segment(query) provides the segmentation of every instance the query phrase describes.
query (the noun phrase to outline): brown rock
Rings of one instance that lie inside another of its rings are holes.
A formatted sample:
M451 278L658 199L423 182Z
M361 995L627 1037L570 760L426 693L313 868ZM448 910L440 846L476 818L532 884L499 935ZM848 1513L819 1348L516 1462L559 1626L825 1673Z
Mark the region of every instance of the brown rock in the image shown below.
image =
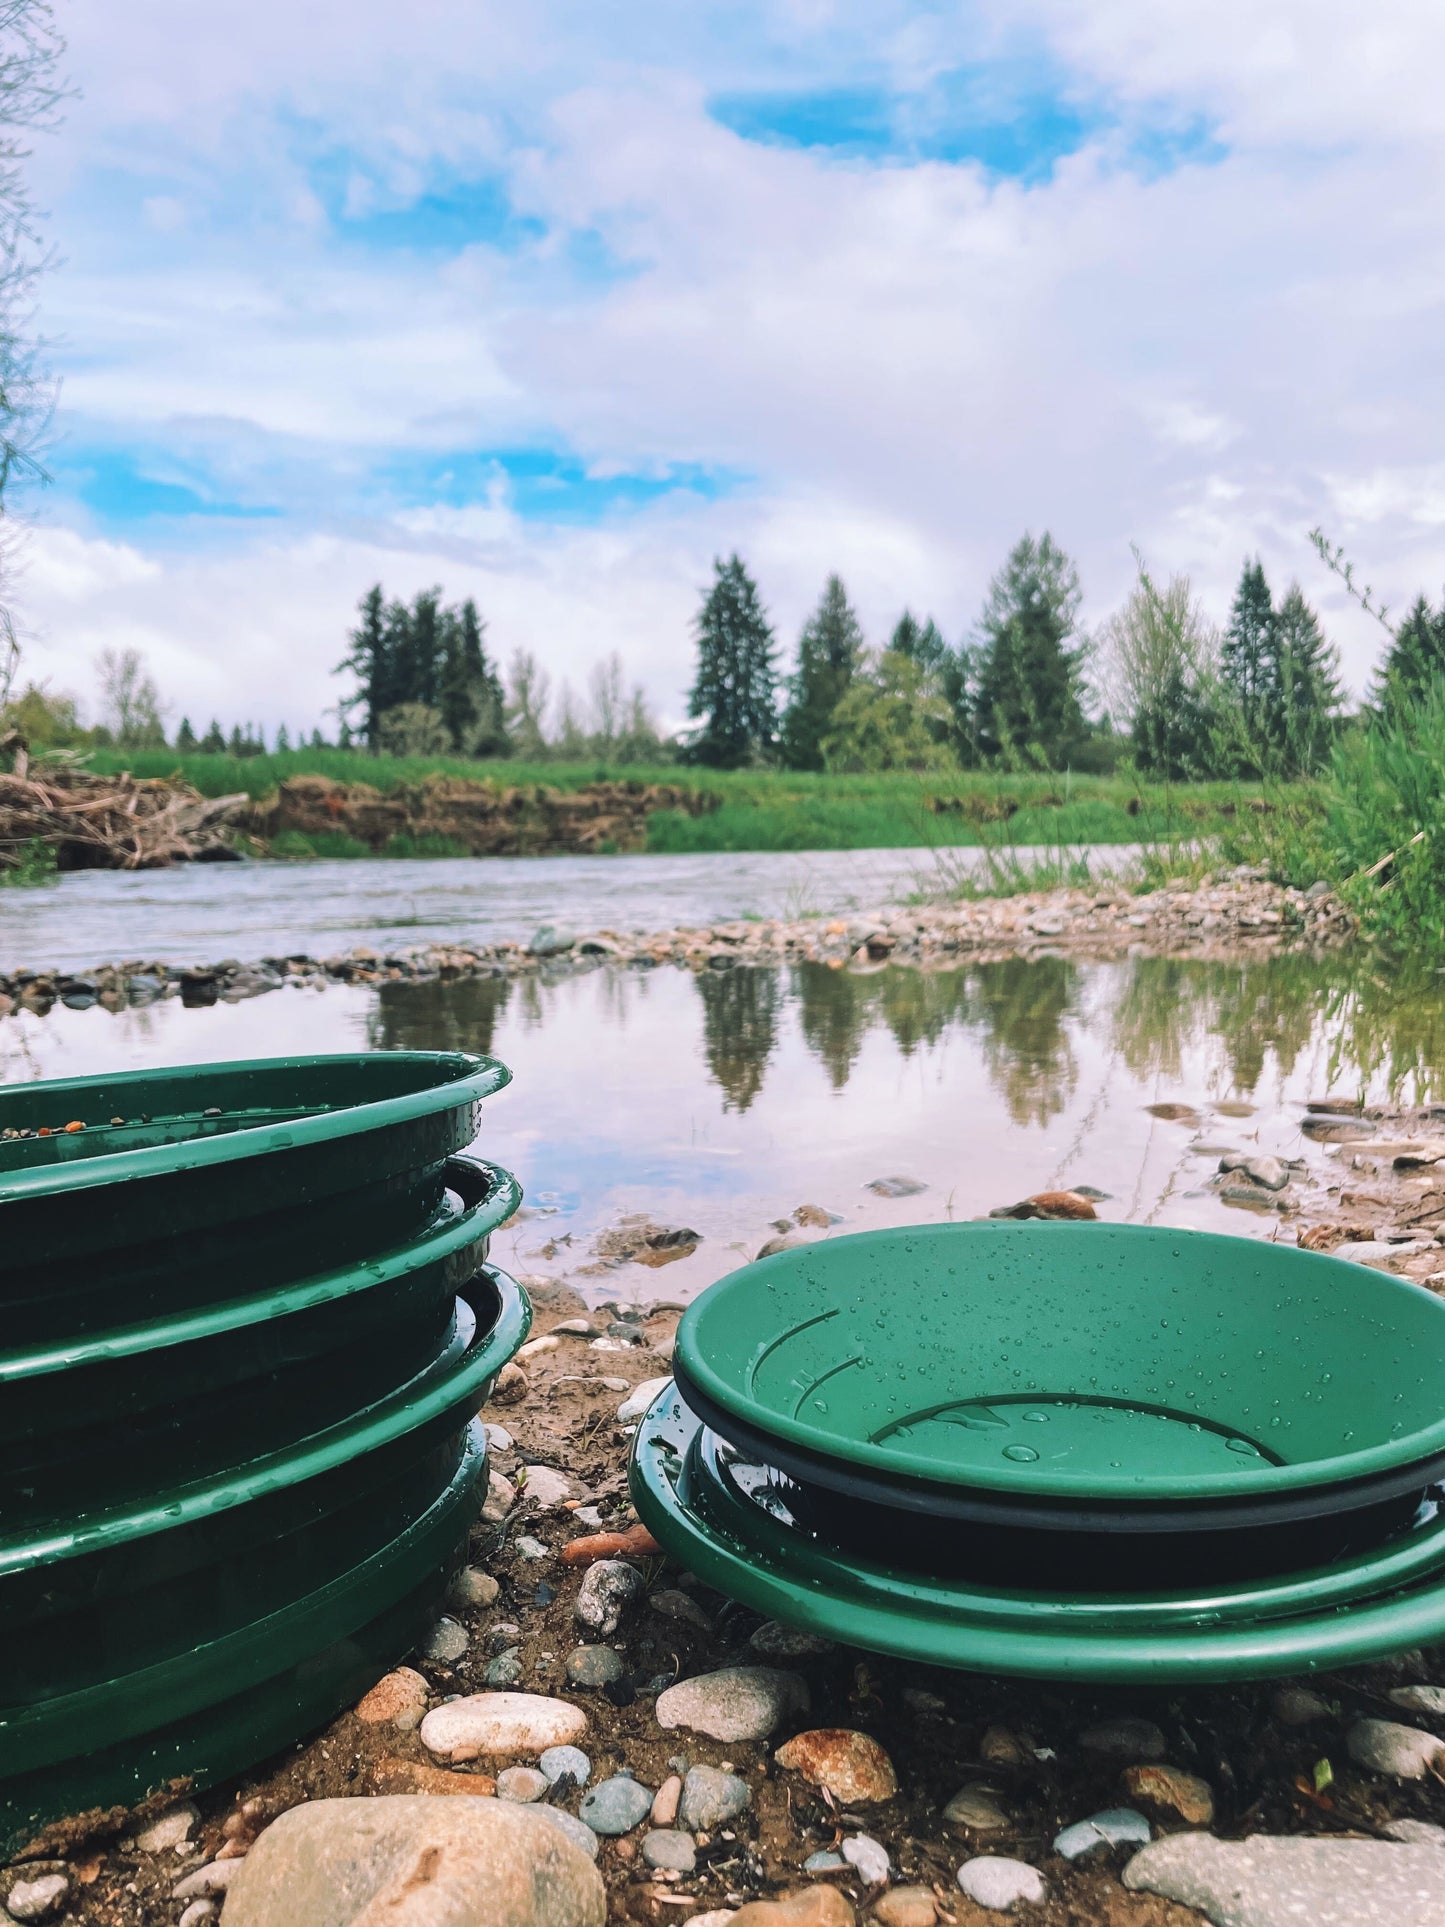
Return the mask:
M931 1890L921 1886L904 1886L887 1891L874 1905L872 1916L882 1927L933 1927L937 1917L937 1903Z
M760 1901L747 1904L732 1917L731 1927L856 1927L856 1915L850 1902L836 1888L820 1883L777 1901Z
M1160 1817L1175 1818L1192 1827L1207 1827L1213 1822L1215 1809L1213 1793L1208 1783L1196 1776L1171 1766L1151 1763L1129 1767L1121 1777L1124 1787L1131 1800L1147 1813Z
M1036 1215L1044 1219L1096 1220L1097 1214L1093 1202L1077 1193L1070 1191L1034 1193L1026 1202L1035 1207Z
M426 1763L387 1758L374 1762L369 1777L371 1791L380 1795L408 1794L421 1795L461 1795L489 1797L495 1793L495 1782L491 1776L481 1773L450 1771Z
M802 1204L793 1211L793 1221L800 1226L827 1228L832 1222L831 1214L822 1207L815 1204Z
M412 1668L401 1667L386 1675L368 1692L355 1708L356 1717L367 1724L393 1724L403 1731L414 1730L420 1723L426 1711L429 1689L426 1679Z
M1032 1755L1019 1738L1006 1727L995 1725L986 1729L980 1742L979 1759L991 1764L1017 1767L1032 1764Z
M510 1363L502 1368L492 1394L492 1403L506 1405L519 1403L526 1395L530 1385L525 1372L520 1366Z
M879 1802L893 1798L899 1790L895 1771L887 1753L868 1735L848 1729L814 1729L800 1733L776 1751L774 1758L781 1766L824 1788L843 1805Z
M1200 1121L1198 1111L1190 1104L1174 1101L1165 1101L1144 1106L1146 1112L1161 1120L1193 1124Z

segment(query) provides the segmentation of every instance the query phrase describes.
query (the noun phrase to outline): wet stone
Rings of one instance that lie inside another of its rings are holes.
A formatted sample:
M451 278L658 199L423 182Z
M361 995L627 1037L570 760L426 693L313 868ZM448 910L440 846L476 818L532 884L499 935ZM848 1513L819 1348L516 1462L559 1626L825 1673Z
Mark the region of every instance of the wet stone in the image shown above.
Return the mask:
M584 1796L578 1815L595 1833L605 1836L619 1836L632 1830L650 1816L653 1791L635 1780L619 1775L602 1781Z

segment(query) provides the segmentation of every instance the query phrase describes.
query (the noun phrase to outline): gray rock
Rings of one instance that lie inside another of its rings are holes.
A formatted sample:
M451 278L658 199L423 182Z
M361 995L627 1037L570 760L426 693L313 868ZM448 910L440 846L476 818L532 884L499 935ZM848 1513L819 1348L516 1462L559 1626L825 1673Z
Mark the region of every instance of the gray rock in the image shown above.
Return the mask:
M199 1810L193 1802L186 1801L168 1809L137 1834L135 1844L140 1851L155 1853L175 1849L184 1845L189 1839L200 1818Z
M537 1464L528 1466L526 1479L522 1491L523 1501L544 1510L556 1509L575 1494L575 1483L564 1474L549 1466Z
M749 1650L769 1661L790 1660L830 1653L836 1650L836 1642L816 1633L770 1620L755 1629L748 1641Z
M569 1745L551 1746L541 1754L539 1762L540 1769L552 1785L566 1777L579 1786L585 1786L591 1775L591 1762L588 1756L577 1747Z
M980 1906L995 1911L1007 1911L1020 1901L1038 1904L1047 1899L1048 1885L1037 1869L1021 1861L1000 1856L981 1856L969 1860L958 1869L957 1882L964 1894Z
M540 927L534 934L526 947L533 956L548 957L565 953L573 949L577 941L576 933L564 928L548 924Z
M1216 1927L1370 1927L1445 1927L1445 1886L1438 1847L1333 1838L1255 1836L1242 1841L1223 1841L1192 1831L1162 1839L1135 1855L1122 1875L1126 1888L1157 1894L1203 1911Z
M617 1631L624 1617L641 1597L645 1587L643 1576L636 1568L622 1560L602 1559L590 1566L583 1579L574 1607L574 1615L579 1625L605 1639Z
M1410 1844L1422 1844L1445 1848L1445 1826L1412 1818L1403 1818L1387 1823L1384 1830L1392 1840Z
M1166 1752L1165 1736L1155 1722L1136 1717L1125 1716L1094 1723L1080 1734L1080 1743L1085 1751L1106 1759L1117 1760L1125 1764L1163 1760Z
M650 1868L688 1874L694 1871L696 1864L696 1848L691 1836L685 1832L668 1829L652 1830L644 1836L641 1847L643 1860Z
M413 1795L358 1799L323 1799L292 1808L267 1827L240 1865L224 1904L227 1927L340 1927L387 1918L403 1927L605 1927L605 1890L594 1866L534 1809L470 1796L441 1799Z
M705 1633L712 1632L712 1620L700 1605L689 1595L678 1588L659 1590L650 1595L648 1601L649 1610L669 1619L692 1626Z
M895 1175L868 1181L864 1188L883 1198L896 1199L917 1195L927 1189L926 1183L904 1176Z
M752 1794L748 1784L739 1777L710 1766L697 1766L689 1770L683 1783L678 1815L682 1827L690 1832L715 1830L740 1814L751 1804Z
M217 1902L209 1898L200 1898L188 1904L184 1909L179 1920L178 1927L203 1927L203 1924L217 1918L219 1910Z
M435 1664L450 1665L464 1657L470 1646L470 1636L466 1628L454 1619L444 1616L439 1619L419 1644L418 1651L423 1658Z
M970 1785L963 1788L951 1798L943 1810L943 1819L947 1825L973 1832L990 1832L1008 1830L1012 1824L1008 1816L991 1790L977 1785Z
M1152 1838L1152 1830L1146 1818L1133 1809L1122 1808L1104 1810L1061 1830L1053 1840L1053 1848L1064 1858L1075 1861L1101 1847L1128 1844L1147 1844Z
M880 1886L888 1880L890 1872L890 1861L886 1850L879 1841L865 1834L851 1835L843 1841L841 1851L844 1858L857 1872L867 1886Z
M1387 1694L1391 1702L1405 1710L1431 1718L1445 1718L1445 1686L1415 1684L1392 1689Z
M200 1897L206 1897L227 1892L244 1862L238 1858L210 1862L194 1870L179 1881L172 1891L172 1899L188 1901Z
M839 1853L829 1850L822 1850L810 1854L803 1863L803 1871L812 1874L840 1871L846 1868L847 1863Z
M527 1809L552 1825L591 1859L596 1861L599 1851L599 1839L596 1833L580 1819L563 1809L547 1803L540 1803Z
M516 1549L521 1556L532 1561L544 1560L550 1556L550 1547L532 1535L519 1535L515 1543Z
M651 1378L636 1386L618 1409L616 1416L620 1423L633 1422L642 1418L655 1399L671 1382L670 1378Z
M1445 1762L1445 1742L1419 1729L1391 1721L1364 1719L1352 1726L1347 1737L1347 1751L1354 1762L1376 1772L1401 1780L1420 1780Z
M487 1686L495 1688L505 1688L515 1686L521 1682L523 1672L519 1647L511 1647L489 1661L484 1672L484 1680Z
M31 1880L17 1880L5 1898L5 1908L12 1919L18 1922L41 1921L56 1912L67 1896L71 1884L64 1873L50 1873Z
M623 1658L615 1649L604 1645L590 1645L577 1648L568 1655L565 1664L566 1682L572 1686L597 1690L622 1677L627 1669Z
M451 1582L447 1595L448 1603L460 1609L484 1609L494 1605L499 1595L500 1588L497 1579L480 1568L467 1567L457 1574Z
M517 1766L507 1768L498 1774L496 1782L497 1797L518 1804L530 1804L539 1800L546 1794L551 1784L545 1773L535 1768Z
M1230 1153L1220 1158L1218 1167L1221 1173L1228 1173L1245 1179L1267 1190L1275 1192L1283 1190L1289 1183L1289 1171L1281 1160L1269 1155Z
M806 1682L794 1673L759 1667L725 1668L683 1681L660 1694L656 1706L657 1722L666 1729L684 1728L726 1743L767 1738L787 1713L808 1710L810 1699Z
M650 1817L653 1791L630 1777L619 1775L602 1781L584 1796L579 1810L580 1818L596 1833L603 1836L617 1836L627 1833Z
M1272 1711L1277 1720L1290 1727L1300 1727L1333 1717L1334 1710L1328 1701L1312 1689L1290 1682L1276 1690L1272 1700Z

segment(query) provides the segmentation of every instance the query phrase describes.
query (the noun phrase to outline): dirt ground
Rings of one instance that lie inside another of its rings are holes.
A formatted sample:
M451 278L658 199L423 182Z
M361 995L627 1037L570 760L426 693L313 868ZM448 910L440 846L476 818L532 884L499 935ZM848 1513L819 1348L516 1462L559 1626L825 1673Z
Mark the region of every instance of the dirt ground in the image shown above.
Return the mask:
M1049 1849L1059 1827L1127 1800L1119 1765L1086 1754L1078 1735L1096 1719L1139 1714L1163 1729L1168 1762L1209 1782L1216 1804L1215 1833L1343 1833L1379 1837L1393 1818L1445 1821L1445 1787L1386 1781L1350 1765L1343 1732L1353 1716L1404 1717L1384 1696L1391 1685L1440 1678L1445 1652L1310 1680L1329 1710L1307 1726L1289 1725L1275 1713L1278 1683L1184 1691L1079 1690L939 1671L844 1649L766 1661L749 1642L761 1622L650 1553L636 1558L652 1596L674 1594L668 1613L644 1603L611 1642L625 1657L626 1674L603 1692L564 1686L565 1656L583 1640L572 1618L582 1569L559 1558L565 1544L597 1528L575 1510L595 1506L605 1529L636 1524L626 1493L627 1431L615 1417L628 1388L665 1374L678 1312L661 1309L635 1327L639 1345L605 1340L613 1308L589 1309L564 1285L538 1285L534 1338L581 1323L530 1354L485 1413L514 1439L493 1465L519 1492L505 1518L475 1528L470 1556L501 1588L489 1607L447 1606L470 1634L467 1654L450 1665L412 1658L436 1700L482 1689L486 1665L502 1649L519 1648L520 1690L558 1694L585 1706L594 1782L624 1767L653 1788L685 1762L732 1767L753 1785L754 1807L701 1847L693 1876L651 1875L638 1859L637 1835L601 1843L612 1923L668 1923L806 1886L802 1860L861 1830L884 1844L895 1882L932 1886L942 1921L976 1927L995 1919L959 1894L955 1869L975 1851L1013 1853L1038 1865L1050 1883L1050 1900L1015 1915L1040 1927L1182 1927L1200 1918L1190 1910L1123 1889L1117 1874L1133 1849L1112 1849L1072 1866ZM269 1820L303 1799L403 1791L488 1792L502 1763L440 1769L416 1736L346 1715L289 1757L197 1798L202 1820L185 1852L144 1853L128 1842L134 1821L66 1842L62 1863L74 1883L66 1919L107 1927L179 1919L172 1886L202 1860L243 1850ZM813 1712L798 1725L860 1728L887 1749L901 1782L897 1799L849 1811L774 1763L772 1741L729 1745L658 1727L652 1711L658 1684L738 1661L795 1666L812 1688ZM1010 1823L980 1839L946 1829L940 1808L968 1782L992 1788ZM543 1510L527 1494L525 1467L551 1467L573 1481L573 1499ZM866 1915L874 1899L851 1870L826 1876ZM678 1592L697 1609L677 1618Z

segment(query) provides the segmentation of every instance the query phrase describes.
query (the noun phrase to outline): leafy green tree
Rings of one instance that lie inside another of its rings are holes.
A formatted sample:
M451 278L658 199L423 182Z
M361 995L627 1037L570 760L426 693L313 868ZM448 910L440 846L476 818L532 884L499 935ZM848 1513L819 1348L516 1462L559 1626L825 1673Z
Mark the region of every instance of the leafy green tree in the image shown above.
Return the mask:
M187 716L183 716L177 730L175 747L178 752L186 753L195 750L198 746L197 739Z
M1317 618L1297 582L1291 584L1276 614L1274 631L1277 691L1270 712L1270 736L1289 773L1307 773L1322 767L1335 740L1343 699L1338 648L1326 641Z
M715 580L705 597L695 625L698 650L697 674L689 699L689 715L702 723L687 751L689 760L710 767L737 767L772 753L777 736L776 681L773 633L762 608L757 588L736 552L725 562L715 560Z
M829 730L837 706L857 672L865 649L862 630L839 576L830 574L818 605L800 634L798 666L788 683L789 699L780 724L780 753L786 768L815 771L823 767L822 740Z
M1072 645L1081 595L1075 564L1046 531L1037 541L1028 533L1017 543L991 584L979 625L980 643L973 665L976 677L972 698L979 748L985 757L1052 767L1064 766L1087 734L1081 702L1085 650L1080 642Z
M1422 593L1396 630L1372 691L1372 700L1383 709L1396 709L1423 701L1435 686L1445 681L1445 600L1435 613Z
M860 671L837 703L820 747L824 767L833 772L881 771L902 769L923 770L956 767L957 760L947 740L953 717L935 676L912 656L889 649Z
M1136 550L1138 576L1127 600L1100 630L1098 652L1099 686L1111 712L1127 726L1137 768L1145 775L1178 781L1205 778L1226 773L1219 733L1218 641L1212 625L1207 621L1186 576L1174 575L1161 591Z
M449 735L440 710L432 706L416 702L405 702L392 706L379 720L379 748L387 754L402 757L429 757L443 755L450 746Z
M115 743L124 748L164 747L165 741L162 706L156 684L147 671L142 653L134 648L103 650L97 660L100 684L104 725Z
M547 755L546 719L550 698L550 677L532 652L519 648L513 652L508 669L506 721L510 739L517 754L526 760L536 760Z
M199 746L202 751L209 754L223 754L226 750L226 741L218 720L213 718L206 733Z

